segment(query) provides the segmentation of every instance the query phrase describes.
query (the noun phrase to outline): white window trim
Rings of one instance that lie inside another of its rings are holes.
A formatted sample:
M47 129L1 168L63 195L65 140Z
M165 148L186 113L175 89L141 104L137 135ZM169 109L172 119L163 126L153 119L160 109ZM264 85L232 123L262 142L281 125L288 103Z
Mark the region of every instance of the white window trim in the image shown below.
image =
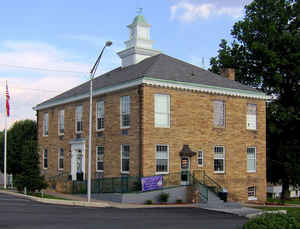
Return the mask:
M257 200L256 190L256 186L249 186L247 189L248 200ZM254 196L249 196L249 192L248 188L251 188L249 187L254 187Z
M44 113L43 118L43 136L46 137L49 135L49 113L47 112L48 113ZM45 118L47 115L47 134L45 134L46 127L45 129L46 126L45 123Z
M43 169L46 170L48 169L49 165L48 160L48 156L49 152L48 149L44 149L43 152ZM45 150L47 150L47 167L45 167Z
M252 104L248 103L246 107L246 129L249 130L256 131L258 126L257 123L258 125L257 120L257 104ZM255 105L256 107L255 122L256 122L255 124L255 128L252 128L248 126L248 105Z
M170 158L170 153L169 153L170 151L169 144L156 144L155 147L155 175L162 175L169 174L169 170ZM168 150L168 171L164 172L157 172L156 169L157 163L156 165L157 160L156 156L157 150L157 146L167 146Z
M204 151L202 150L199 150L197 153L197 166L202 168L204 165ZM198 162L199 159L202 159L202 163L201 166ZM202 158L199 157L199 152L201 151L202 153Z
M61 156L60 158L61 147L58 151L58 169L59 171L63 171L64 169L64 167L62 168L60 168L60 162ZM65 157L64 156L62 157L63 161L64 162ZM64 163L62 164L64 165Z
M171 101L170 96L169 94L155 94L154 97L154 124L155 128L170 128L171 118L171 103L170 105ZM155 113L156 115L155 106L155 97L158 96L167 96L168 98L168 124L166 125L160 125L156 124Z
M59 136L63 136L64 134L65 133L61 133L60 130L60 115L62 111L63 113L63 120L64 118L64 109L62 109L58 111L58 134Z
M224 161L223 171L215 171L214 169L214 173L217 174L225 174L226 169L225 164L226 166L226 150L224 145L215 145L214 148L215 150L215 147L223 147L224 151L224 157L223 161ZM214 153L213 160L215 160L215 152L213 149ZM214 164L213 165L214 167Z
M104 168L103 170L98 170L98 147L103 147L103 150L104 148L104 146L102 145L97 145L96 148L96 172L104 172ZM104 157L102 160L102 161L104 165ZM103 158L104 156L104 150L103 151Z
M105 128L102 128L98 129L98 119L97 115L98 109L98 105L99 103L103 103L103 113L104 113L103 117L105 121L105 112L104 114L105 110L105 105L104 100L100 100L96 102L96 117L95 115L96 119L96 131L104 131Z
M213 103L213 126L216 128L226 128L226 102L223 100L214 100ZM222 125L215 125L215 116L214 118L215 114L215 110L214 106L215 102L221 102L223 103L224 113L223 112L224 120L224 125L220 126Z
M249 146L249 147L248 146L246 150L247 156L247 172L250 173L256 173L257 167L257 152L256 147ZM249 161L248 155L248 151L247 153L248 149L248 148L254 148L255 150L255 159L254 157L255 161L255 170L248 170L248 159Z
M131 96L127 95L123 95L125 96L121 96L120 99L120 129L129 129L131 124L131 121L129 126L123 126L122 113L122 97L128 96L130 100L130 104L129 108L130 112L129 111L130 118L131 120Z
M130 172L130 153L131 149L130 148L131 148L129 144L121 144L121 151L120 152L121 154L120 159L121 157L120 164L121 168L120 169L121 174L129 174ZM129 160L128 158L129 162L129 171L123 171L122 168L123 168L122 165L123 154L122 156L123 149L123 146L125 146L128 145L129 147L130 151L129 149Z
M80 107L81 107L81 119L82 127L83 129L83 106L81 105L79 105L75 107L75 133L77 134L82 133L82 130L81 131L77 131L77 108Z

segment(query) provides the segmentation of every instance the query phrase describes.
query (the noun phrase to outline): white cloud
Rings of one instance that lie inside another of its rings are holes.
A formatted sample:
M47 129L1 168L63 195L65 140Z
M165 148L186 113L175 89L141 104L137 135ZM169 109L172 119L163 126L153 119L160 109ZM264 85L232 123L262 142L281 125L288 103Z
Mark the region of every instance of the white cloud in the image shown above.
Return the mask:
M88 72L90 64L74 61L72 55L51 45L44 43L8 41L0 42L0 91L2 92L0 98L1 118L4 114L4 107L5 101L4 97L5 85L5 81L7 80L10 94L11 114L9 121L10 125L17 120L28 118L35 119L35 112L31 109L37 104L79 84L87 80ZM68 71L73 71L71 72L34 71L26 68L22 69L7 67L8 66L20 66ZM0 124L0 128L3 129L4 125L4 119L1 119ZM75 72L86 72L86 74L82 73L72 73Z
M88 64L77 62L72 60L73 56L61 50L59 50L55 47L45 43L35 42L4 41L0 44L0 48L6 51L0 51L0 63L3 65L13 65L37 68L54 69L68 71L88 72L89 66Z
M204 1L200 3L199 2L195 2L184 0L182 0L174 4L170 7L171 15L171 20L173 20L177 19L183 22L188 23L192 22L198 19L207 19L213 16L221 16L223 15L228 16L233 18L237 18L241 16L243 12L243 8L241 4L237 6L237 5L225 6L216 1L212 1L206 2Z

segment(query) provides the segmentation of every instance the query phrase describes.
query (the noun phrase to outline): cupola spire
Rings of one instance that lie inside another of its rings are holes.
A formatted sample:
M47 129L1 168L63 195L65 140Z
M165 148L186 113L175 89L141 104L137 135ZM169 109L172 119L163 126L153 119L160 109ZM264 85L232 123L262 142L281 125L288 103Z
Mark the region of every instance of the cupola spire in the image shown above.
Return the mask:
M150 29L151 25L149 25L142 14L142 7L137 10L138 15L136 16L131 24L127 26L130 31L130 35L129 40L125 41L126 49L118 53L118 54L122 60L122 68L130 65L135 64L147 58L160 53L159 51L151 49L153 42L150 38Z

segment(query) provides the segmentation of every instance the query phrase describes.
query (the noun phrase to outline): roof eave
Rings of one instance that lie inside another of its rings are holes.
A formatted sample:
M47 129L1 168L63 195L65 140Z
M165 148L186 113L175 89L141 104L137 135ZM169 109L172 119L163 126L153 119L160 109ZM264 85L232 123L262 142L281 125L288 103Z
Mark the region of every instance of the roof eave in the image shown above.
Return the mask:
M252 91L213 86L193 83L175 81L171 80L165 80L143 76L135 80L125 82L125 83L118 84L94 90L93 96L97 96L103 94L119 90L124 89L142 84L145 84L155 86L159 86L168 88L189 90L212 94L218 94L222 95L233 96L256 99L269 100L270 96L265 95L264 93ZM67 98L68 99L57 100L47 103L38 105L32 108L36 111L44 109L55 106L77 101L84 99L89 97L89 92L80 95Z

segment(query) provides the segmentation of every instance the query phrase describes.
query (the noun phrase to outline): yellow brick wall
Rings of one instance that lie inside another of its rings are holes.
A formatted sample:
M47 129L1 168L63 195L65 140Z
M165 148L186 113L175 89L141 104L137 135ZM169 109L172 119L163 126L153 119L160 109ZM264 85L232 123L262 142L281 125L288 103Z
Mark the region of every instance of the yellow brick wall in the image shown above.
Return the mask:
M138 88L132 88L132 89L98 97L93 98L93 102L92 155L92 177L95 177L96 169L96 145L104 145L104 176L111 177L119 177L121 173L121 164L120 160L121 148L121 144L130 144L130 175L137 176L139 172L139 156L140 148L139 131L139 99ZM56 176L58 173L58 150L63 147L65 152L64 168L64 173L70 173L71 169L71 148L70 141L76 138L75 129L75 112L76 106L83 105L83 130L81 135L85 142L85 169L87 173L88 165L88 131L89 99L66 104L52 108L42 110L38 112L38 134L39 150L41 157L41 166L43 165L42 154L44 148L48 148L48 170L43 170L46 176ZM120 96L130 95L131 99L131 125L128 131L128 136L122 136L120 126ZM102 137L97 137L96 126L96 102L103 98L105 102L105 110L104 133ZM58 135L58 111L62 109L65 111L65 133L62 141ZM43 116L47 111L49 115L49 132L48 137L43 137Z
M189 91L145 86L143 92L143 158L144 162L143 169L143 174L147 176L151 175L155 173L155 148L156 144L169 144L169 172L172 173L180 172L180 164L181 160L179 153L184 144L188 144L193 151L197 152L202 149L204 153L204 164L203 168L198 168L197 161L197 156L191 157L191 170L204 169L208 175L228 189L230 200L236 200L247 201L247 187L254 185L257 187L257 196L259 201L264 201L266 197L266 136L265 101L252 99L247 99L238 97L222 96ZM154 128L154 93L166 94L170 95L171 111L171 123L170 128ZM213 100L223 100L226 104L226 128L215 128L213 122ZM226 157L224 174L215 174L213 170L214 145L221 145L225 146L225 153ZM246 129L246 109L247 103L257 104L257 131L251 131ZM246 150L247 146L255 146L257 149L257 168L256 173L247 173L247 155Z

